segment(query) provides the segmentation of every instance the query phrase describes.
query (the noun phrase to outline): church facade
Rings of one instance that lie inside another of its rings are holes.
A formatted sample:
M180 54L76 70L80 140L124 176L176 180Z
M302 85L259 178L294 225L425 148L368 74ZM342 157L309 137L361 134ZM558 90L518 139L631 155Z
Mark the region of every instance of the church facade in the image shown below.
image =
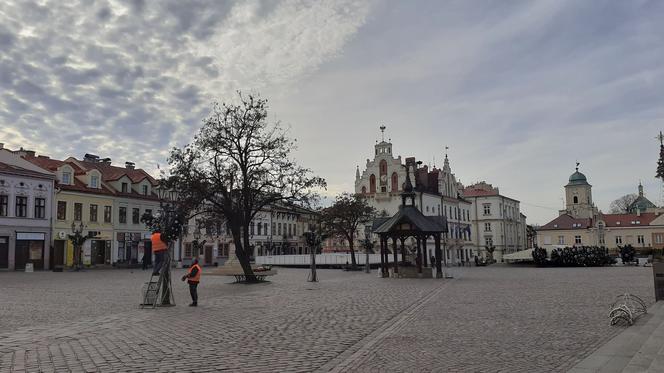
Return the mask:
M393 144L383 139L374 146L373 159L367 159L363 172L357 166L355 178L355 192L364 196L370 205L376 209L379 217L392 216L398 212L406 176L406 165L410 168L413 178L416 208L426 216L446 216L449 231L443 238L443 262L448 265L455 265L462 262L469 263L478 253L471 248L472 237L471 220L471 203L459 195L463 187L452 172L447 155L445 156L443 168L424 166L413 157L403 159L393 154ZM429 257L433 256L433 244L429 245L431 252L425 254ZM408 242L412 248L415 242Z
M604 246L610 249L617 250L619 246L623 246L629 244L639 249L664 248L664 213L651 202L644 197L642 185L639 189L639 197L624 214L604 214L594 205L592 197L592 187L583 173L579 172L577 167L576 171L569 177L568 183L564 186L566 199L566 208L559 211L559 216L538 229L537 238L537 243L539 247L588 246Z

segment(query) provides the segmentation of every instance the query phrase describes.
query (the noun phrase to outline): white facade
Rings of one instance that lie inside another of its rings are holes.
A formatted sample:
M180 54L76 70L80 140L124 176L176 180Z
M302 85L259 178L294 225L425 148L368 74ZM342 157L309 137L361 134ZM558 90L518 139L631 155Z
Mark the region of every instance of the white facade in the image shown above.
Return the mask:
M50 250L54 184L54 175L26 161L0 146L0 269L20 270L25 268L26 263L32 263L36 269L50 269Z
M494 188L489 184L483 182L464 188L464 198L472 202L471 218L474 229L477 233L472 240L472 247L486 257L486 247L495 246L493 256L496 261L502 261L502 255L526 249L526 230L525 215L521 214L519 201L500 195L498 188Z

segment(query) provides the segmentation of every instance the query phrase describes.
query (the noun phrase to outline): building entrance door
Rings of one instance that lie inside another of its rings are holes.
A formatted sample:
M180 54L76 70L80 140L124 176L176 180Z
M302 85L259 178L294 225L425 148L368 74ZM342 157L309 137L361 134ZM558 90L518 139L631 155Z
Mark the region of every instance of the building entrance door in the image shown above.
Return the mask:
M50 268L54 268L56 266L64 266L64 257L65 247L66 241L62 240L55 240L52 249L54 250L50 254Z
M9 264L8 258L9 248L9 237L3 236L5 237L0 237L0 269L7 269Z
M206 244L205 249L205 264L209 265L213 264L212 261L212 255L213 247L211 246L207 246Z

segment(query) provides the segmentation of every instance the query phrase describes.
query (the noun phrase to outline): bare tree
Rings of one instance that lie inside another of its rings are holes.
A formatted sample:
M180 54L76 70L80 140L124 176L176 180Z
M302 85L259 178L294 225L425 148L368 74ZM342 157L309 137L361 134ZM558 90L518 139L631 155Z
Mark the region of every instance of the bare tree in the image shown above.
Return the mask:
M622 214L627 213L631 204L639 197L635 194L627 194L611 202L610 207L610 213L615 214Z
M324 225L330 234L342 237L348 241L350 250L352 263L351 264L353 269L357 267L357 263L354 248L355 238L359 225L368 221L374 217L376 213L375 209L367 204L366 200L362 195L358 194L343 193L337 197L333 205L323 210L321 216Z
M267 100L251 95L245 97L239 92L240 104L215 104L211 115L205 120L202 128L189 145L173 149L169 158L170 172L176 177L179 199L206 218L216 221L226 220L235 245L235 252L248 282L256 282L250 263L250 235L249 226L255 215L268 206L281 203L294 203L307 204L317 196L316 189L326 187L325 180L311 175L311 170L299 166L291 158L291 151L296 148L295 140L289 138L279 123L267 124Z

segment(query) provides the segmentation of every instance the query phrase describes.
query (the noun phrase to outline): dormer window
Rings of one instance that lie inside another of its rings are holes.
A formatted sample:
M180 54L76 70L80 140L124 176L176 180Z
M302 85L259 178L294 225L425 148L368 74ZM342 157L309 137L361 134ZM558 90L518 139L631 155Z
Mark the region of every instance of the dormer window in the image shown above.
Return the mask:
M96 175L91 175L90 178L90 187L93 188L99 188L99 177Z
M63 172L62 175L62 183L66 185L70 185L71 183L71 173L69 172Z
M621 223L622 222L618 221L617 220L616 225L620 225Z
M124 193L128 193L128 183L124 183L124 181L121 185L121 192Z
M148 186L144 184L143 186L142 184L142 194L144 195L148 195Z

